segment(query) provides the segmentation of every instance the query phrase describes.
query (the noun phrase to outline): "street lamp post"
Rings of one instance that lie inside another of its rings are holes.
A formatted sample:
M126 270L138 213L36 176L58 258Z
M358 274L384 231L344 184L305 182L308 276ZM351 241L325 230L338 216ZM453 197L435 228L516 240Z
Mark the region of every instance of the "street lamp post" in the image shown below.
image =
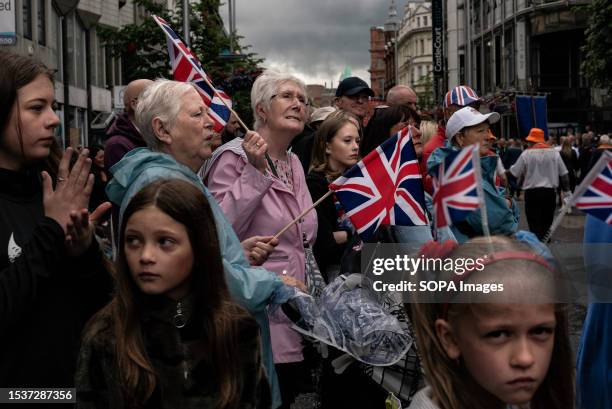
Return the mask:
M190 31L189 20L189 0L183 0L183 35L186 47L190 47L190 39L189 35Z

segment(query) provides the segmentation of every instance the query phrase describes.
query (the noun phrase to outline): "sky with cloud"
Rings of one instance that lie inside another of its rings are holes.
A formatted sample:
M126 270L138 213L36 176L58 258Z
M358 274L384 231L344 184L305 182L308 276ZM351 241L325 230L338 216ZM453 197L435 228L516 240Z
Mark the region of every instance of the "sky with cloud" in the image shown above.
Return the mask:
M359 76L369 83L369 30L371 26L382 26L386 20L391 0L236 0L236 24L238 33L244 37L242 44L250 44L254 52L265 58L264 67L270 67L296 75L306 82L330 86L332 80L335 86L346 65L351 66L353 75ZM400 19L406 0L400 0L395 3ZM221 8L221 16L227 23L228 15L227 4Z

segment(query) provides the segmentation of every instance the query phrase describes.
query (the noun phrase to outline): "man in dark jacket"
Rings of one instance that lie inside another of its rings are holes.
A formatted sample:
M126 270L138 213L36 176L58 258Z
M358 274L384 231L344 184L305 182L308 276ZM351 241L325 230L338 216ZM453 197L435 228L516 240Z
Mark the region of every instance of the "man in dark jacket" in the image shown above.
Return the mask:
M128 84L124 92L124 108L125 112L119 116L108 130L106 134L107 138L104 155L105 161L105 168L108 172L112 166L120 160L126 153L135 148L147 146L134 123L135 119L135 110L139 95L153 81L146 79L139 79L133 81Z

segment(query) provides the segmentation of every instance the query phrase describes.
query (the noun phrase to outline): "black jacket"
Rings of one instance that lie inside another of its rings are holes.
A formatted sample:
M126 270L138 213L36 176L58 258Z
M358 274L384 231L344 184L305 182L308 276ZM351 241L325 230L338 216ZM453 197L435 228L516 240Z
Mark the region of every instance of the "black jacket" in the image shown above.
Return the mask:
M38 171L21 173L0 169L0 387L72 387L81 332L87 319L107 301L111 288L110 278L103 265L95 243L82 257L70 258L64 252L64 233L59 223L43 215L42 187Z
M339 244L334 240L333 232L341 230L337 227L338 214L332 195L330 195L320 204L316 208L318 223L317 237L313 248L313 252L318 265L324 278L328 281L327 272L328 266L340 263L346 247L346 243ZM307 176L306 180L313 202L316 201L329 191L329 183L322 172L311 171ZM347 231L349 238L347 242L351 241L351 232Z
M204 341L203 325L194 316L189 300L184 300L182 308L187 319L185 326L179 329L172 322L176 313L177 302L163 296L144 296L141 325L143 341L148 358L156 372L156 389L143 408L168 409L211 409L215 407L217 384ZM127 402L123 395L115 351L116 342L112 329L114 324L113 319L105 311L94 318L87 332L80 353L76 381L78 409L119 409L137 407L134 403ZM270 389L261 362L259 327L254 318L248 316L235 321L241 346L235 352L239 358L241 377L239 384L240 409L270 408L271 404Z

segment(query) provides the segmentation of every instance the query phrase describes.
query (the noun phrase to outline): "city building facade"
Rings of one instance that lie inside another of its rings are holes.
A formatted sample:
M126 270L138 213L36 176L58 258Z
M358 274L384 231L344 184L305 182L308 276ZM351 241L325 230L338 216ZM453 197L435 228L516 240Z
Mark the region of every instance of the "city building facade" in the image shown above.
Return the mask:
M516 134L516 120L512 107L512 94L547 95L548 111L548 122L553 126L564 123L584 125L598 123L605 127L612 124L612 102L602 97L602 90L592 89L580 72L580 66L583 56L580 48L584 43L587 16L576 11L575 6L589 2L584 0L555 1L551 0L445 0L445 56L446 89L462 84L470 84L486 101L495 101L495 106L490 106L502 114L501 130L504 136L525 136Z
M370 27L370 66L369 70L371 87L377 98L384 99L385 93L385 78L386 74L385 53L385 33L383 27Z
M432 37L431 14L431 3L424 1L409 1L405 6L403 17L400 25L398 39L399 84L407 85L414 89L418 96L419 104L423 106L429 106L433 104L432 75Z
M28 55L39 59L56 72L56 97L58 104L58 114L62 121L57 133L64 146L88 146L92 141L91 124L96 117L108 117L113 108L113 91L118 92L114 87L122 85L121 61L113 56L102 45L98 33L98 27L118 28L126 24L134 22L138 10L130 0L120 0L116 2L105 2L93 0L14 0L15 35L10 44L1 45L2 49L24 55Z

